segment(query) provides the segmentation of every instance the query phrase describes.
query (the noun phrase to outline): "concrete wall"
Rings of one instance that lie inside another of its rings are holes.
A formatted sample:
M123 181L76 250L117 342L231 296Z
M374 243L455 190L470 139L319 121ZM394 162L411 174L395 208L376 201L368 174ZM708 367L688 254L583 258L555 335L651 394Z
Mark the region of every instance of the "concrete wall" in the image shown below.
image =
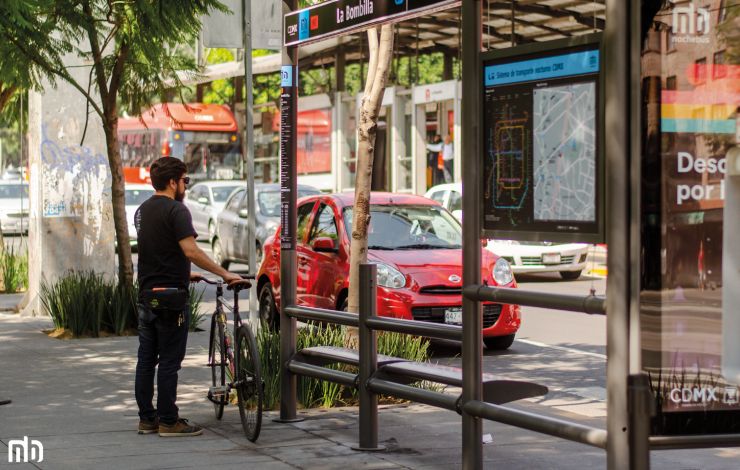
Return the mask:
M91 108L85 133L87 109L83 94L60 80L55 88L46 83L41 93L31 92L29 98L29 152L30 174L29 255L29 291L23 313L27 315L45 315L37 294L42 282L53 283L70 270L93 270L113 279L116 272L114 246L115 237L111 199L111 176L101 121ZM89 67L68 68L83 87L87 88ZM75 57L67 57L65 65L79 65L83 62Z

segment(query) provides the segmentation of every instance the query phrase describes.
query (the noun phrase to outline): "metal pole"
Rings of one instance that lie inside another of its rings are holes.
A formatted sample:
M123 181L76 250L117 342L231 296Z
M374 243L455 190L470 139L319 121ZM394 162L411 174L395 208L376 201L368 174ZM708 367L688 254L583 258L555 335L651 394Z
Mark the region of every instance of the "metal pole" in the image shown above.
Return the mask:
M629 128L630 106L630 3L619 0L606 0L605 53L605 130L605 140L606 172L608 176L606 210L608 224L607 229L607 243L609 247L607 294L607 470L629 469L630 461L628 400L627 396L629 368L630 260L630 198L629 187L630 137Z
M630 463L629 468L632 470L648 470L650 467L650 447L649 443L650 431L650 419L653 414L654 402L650 390L649 377L644 373L638 374L630 375L629 380L629 405L630 431L629 435L630 439Z
M629 269L630 275L628 295L629 315L629 327L628 331L629 353L628 402L629 430L630 470L648 470L650 466L650 434L652 417L655 413L655 405L650 388L650 381L642 366L640 306L639 299L641 284L641 225L643 132L642 67L642 0L631 0L629 39L630 113L629 117L630 149L631 158L629 192L631 196L629 218L630 222Z
M244 137L246 144L246 165L247 199L248 218L247 223L248 235L247 239L248 247L248 265L250 274L256 274L257 269L256 256L256 210L254 182L255 178L253 123L253 90L252 57L251 10L251 0L242 0L243 47L245 98L245 121ZM253 282L249 292L249 320L253 328L259 328L259 315L257 309L257 283Z
M462 32L467 31L462 38L462 80L466 91L463 95L462 108L462 155L463 161L462 181L465 188L463 195L463 212L468 215L463 219L463 286L481 284L480 268L481 262L480 227L482 183L481 174L482 156L479 124L481 120L482 78L480 67L482 1L478 0L462 0ZM475 400L482 401L481 373L482 369L482 314L479 301L463 298L463 336L462 347L463 379L462 404ZM481 418L462 412L462 445L463 469L470 470L483 468L482 443L482 423Z
M378 396L368 389L368 382L374 375L377 370L377 333L368 327L366 320L377 316L377 264L366 263L360 265L359 333L359 381L358 386L359 402L359 446L353 448L354 450L371 451L383 451L386 447L378 445Z
M283 47L281 75L281 119L280 154L281 176L281 299L280 326L281 346L280 350L281 370L281 401L279 422L293 422L302 420L297 417L296 376L288 370L287 364L296 352L296 319L285 315L285 307L295 305L297 265L296 252L296 193L297 187L296 164L297 143L296 136L297 125L298 71L298 47ZM297 0L284 0L284 14L297 8Z

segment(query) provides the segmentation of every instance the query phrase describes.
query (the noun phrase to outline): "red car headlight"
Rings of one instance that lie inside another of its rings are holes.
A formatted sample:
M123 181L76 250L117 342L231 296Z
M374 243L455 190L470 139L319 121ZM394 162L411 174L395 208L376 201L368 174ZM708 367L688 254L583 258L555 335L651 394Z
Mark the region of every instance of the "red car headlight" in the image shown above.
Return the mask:
M394 288L401 288L405 286L406 282L405 276L398 270L384 263L377 263L377 281L379 286Z

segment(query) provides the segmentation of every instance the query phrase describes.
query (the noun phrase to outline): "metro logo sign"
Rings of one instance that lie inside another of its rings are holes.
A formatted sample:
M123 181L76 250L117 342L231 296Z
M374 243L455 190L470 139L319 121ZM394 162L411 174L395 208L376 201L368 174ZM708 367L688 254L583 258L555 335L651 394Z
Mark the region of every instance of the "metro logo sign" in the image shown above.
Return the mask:
M360 31L377 25L405 20L435 11L449 9L460 5L461 0L331 0L311 7L286 14L284 18L284 46L294 46L317 41L328 38Z

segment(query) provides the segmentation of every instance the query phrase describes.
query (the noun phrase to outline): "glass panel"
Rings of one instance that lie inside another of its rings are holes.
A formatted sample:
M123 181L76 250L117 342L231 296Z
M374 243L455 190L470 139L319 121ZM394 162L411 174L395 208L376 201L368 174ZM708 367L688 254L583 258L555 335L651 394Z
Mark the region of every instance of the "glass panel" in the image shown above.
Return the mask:
M370 210L371 220L368 232L368 248L382 250L405 249L461 249L462 234L460 224L446 211L438 206L386 205L371 205ZM342 212L347 233L351 240L353 210L349 206Z
M662 10L655 12L646 35L642 52L643 136L642 244L644 256L641 277L641 299L643 366L650 375L658 411L653 432L659 434L687 434L736 432L740 431L738 385L722 376L723 254L723 233L727 152L738 144L737 108L740 103L740 47L736 28L740 10L726 11L721 0L704 2L664 2Z
M337 230L333 208L327 205L323 205L319 210L310 238L312 240L318 237L328 237L334 240L337 240Z

